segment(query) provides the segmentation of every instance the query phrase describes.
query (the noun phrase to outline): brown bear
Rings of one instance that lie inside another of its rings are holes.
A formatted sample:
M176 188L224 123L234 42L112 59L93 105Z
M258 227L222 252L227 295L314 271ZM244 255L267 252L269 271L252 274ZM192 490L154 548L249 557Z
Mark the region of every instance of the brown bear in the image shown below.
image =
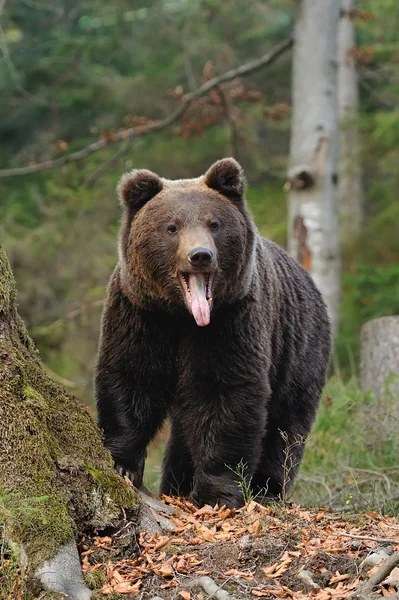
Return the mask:
M246 206L244 174L239 164L232 158L218 161L201 178L171 181L146 170L134 170L124 175L118 187L123 214L119 242L119 261L110 281L103 321L95 383L99 423L104 433L104 440L121 472L128 474L137 486L141 487L147 447L168 416L172 422L163 464L161 493L190 496L199 504L242 506L243 498L235 472L239 464L244 465L245 476L258 498L278 498L289 488L302 457L304 441L312 426L323 386L330 353L330 326L324 302L311 277L282 249L260 235Z

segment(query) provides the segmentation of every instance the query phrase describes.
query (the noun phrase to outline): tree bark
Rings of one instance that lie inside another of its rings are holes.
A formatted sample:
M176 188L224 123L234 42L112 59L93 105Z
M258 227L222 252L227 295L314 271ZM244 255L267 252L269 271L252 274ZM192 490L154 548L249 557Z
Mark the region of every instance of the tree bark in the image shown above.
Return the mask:
M361 350L360 383L361 389L364 391L371 389L376 397L381 396L386 389L390 394L399 395L399 316L390 316L379 318L368 322L361 328Z
M340 260L337 203L337 92L336 88L337 74L336 50L340 3L335 0L301 0L297 4L297 14L294 41L293 72L293 119L287 187L289 194L288 251L313 277L323 295L327 305L334 334L337 329L340 298Z
M91 596L83 581L75 541L78 535L119 526L125 517L135 522L139 507L139 497L115 471L111 457L102 444L101 435L87 409L70 394L48 377L41 366L37 352L16 310L16 287L6 255L0 245L0 501L0 507L4 507L7 498L12 500L13 510L2 510L0 521L4 531L3 541L20 565L28 589L43 588L66 594L71 598L85 600Z
M353 0L342 0L341 15L338 30L338 98L340 127L339 144L339 209L341 224L341 238L343 242L347 242L360 233L363 221L363 197L358 120L359 103L358 94L358 79L354 51L356 47L355 30L353 23Z

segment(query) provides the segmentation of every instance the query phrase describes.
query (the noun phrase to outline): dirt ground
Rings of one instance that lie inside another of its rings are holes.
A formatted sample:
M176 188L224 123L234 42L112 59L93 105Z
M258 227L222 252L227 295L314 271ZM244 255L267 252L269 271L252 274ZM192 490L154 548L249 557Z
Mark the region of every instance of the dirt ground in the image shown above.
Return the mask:
M166 535L141 533L134 547L123 547L123 531L113 536L95 537L91 540L83 540L80 546L83 568L88 582L96 591L93 598L148 600L157 595L165 600L210 600L213 596L199 585L207 576L233 599L264 597L298 599L312 598L316 600L342 599L350 597L358 586L378 570L388 555L399 549L399 521L397 517L382 516L375 512L360 514L335 513L324 509L312 510L274 504L265 507L253 502L240 510L206 506L198 510L187 500L164 497L163 501L175 508L175 513L171 518L176 528ZM396 568L376 592L383 598L397 594L399 577Z

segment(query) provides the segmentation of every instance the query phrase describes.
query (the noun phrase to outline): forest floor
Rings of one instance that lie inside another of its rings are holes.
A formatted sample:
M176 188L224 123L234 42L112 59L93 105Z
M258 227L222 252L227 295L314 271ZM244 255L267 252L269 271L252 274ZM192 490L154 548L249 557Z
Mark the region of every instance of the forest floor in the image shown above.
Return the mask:
M302 600L309 597L317 600L344 599L349 597L380 568L388 556L399 549L399 517L381 516L376 512L354 514L273 504L264 507L253 501L240 510L206 506L199 510L188 501L180 498L163 497L163 501L175 509L175 515L169 516L176 528L165 535L142 532L135 548L130 548L130 554L121 548L121 535L100 537L82 541L80 547L83 569L89 584L97 589L93 598L149 599L159 597L165 600L209 600L214 597L222 600L264 597ZM380 597L388 597L399 593L399 571L397 567L376 589ZM209 584L209 577L219 588L218 595L202 586L204 582Z

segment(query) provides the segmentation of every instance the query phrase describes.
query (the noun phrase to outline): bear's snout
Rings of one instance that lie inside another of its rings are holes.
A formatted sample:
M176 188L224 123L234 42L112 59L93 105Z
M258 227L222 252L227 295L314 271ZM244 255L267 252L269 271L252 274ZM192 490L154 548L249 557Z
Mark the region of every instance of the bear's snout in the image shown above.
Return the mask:
M192 250L187 256L188 260L193 267L198 268L203 268L207 267L211 265L214 259L214 255L212 251L206 248L201 247L197 247Z

